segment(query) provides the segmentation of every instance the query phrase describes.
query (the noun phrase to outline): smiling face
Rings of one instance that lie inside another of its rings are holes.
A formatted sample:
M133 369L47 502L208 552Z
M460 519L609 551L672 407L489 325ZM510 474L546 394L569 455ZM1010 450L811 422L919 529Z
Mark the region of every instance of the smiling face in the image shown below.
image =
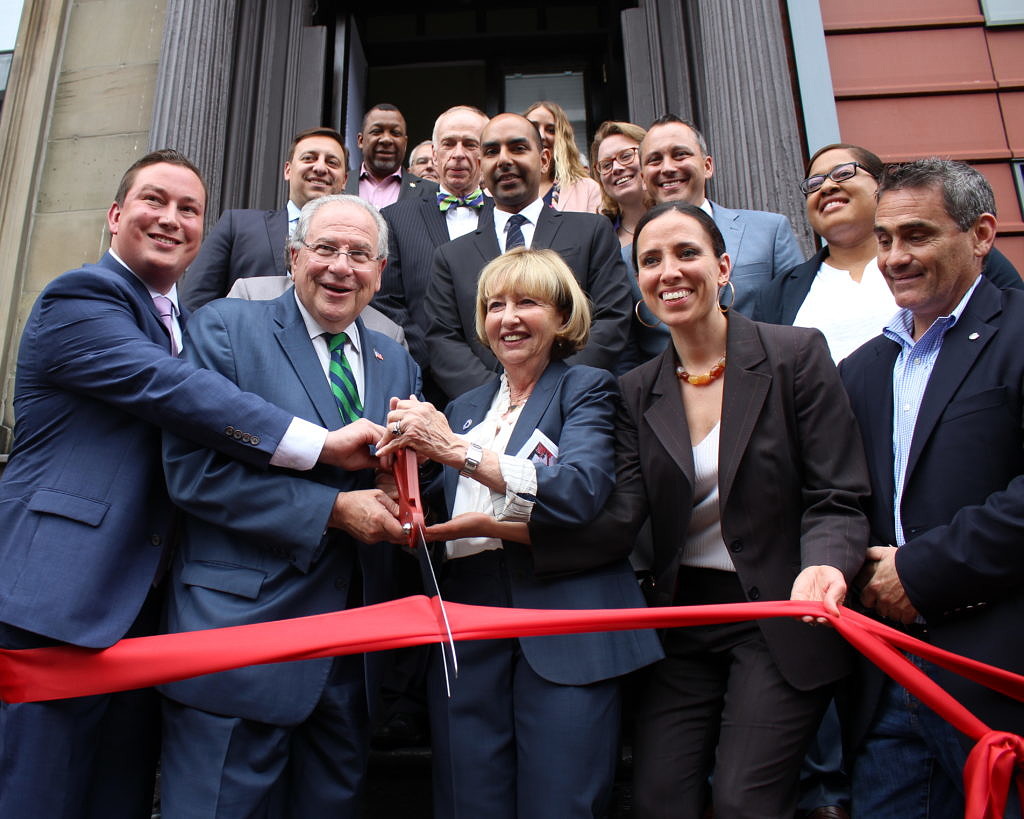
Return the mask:
M302 139L296 145L291 158L284 164L284 178L289 184L289 198L300 209L312 199L327 195L339 193L343 190L347 179L347 173L342 146L332 138L320 135Z
M503 291L489 297L485 302L486 308L484 328L489 347L501 364L514 378L517 368L543 369L551 358L552 348L558 331L565 324L565 317L550 304L529 295L513 291Z
M410 155L409 168L410 172L419 177L433 181L438 181L438 176L434 162L433 147L430 142L424 142L414 148Z
M442 187L451 194L463 196L473 192L480 185L481 133L488 120L473 111L460 109L443 115L436 121L434 156Z
M638 152L633 152L630 161L624 164L619 161L618 157L628 151L639 146L638 142L623 134L613 134L601 141L597 154L597 162L613 161L609 172L600 174L601 184L610 198L619 203L638 201L643 198L644 192L641 176Z
M830 244L839 246L857 244L871 234L875 215L877 182L866 170L858 167L852 177L839 183L827 177L821 187L806 197L806 211L808 220L814 230ZM838 165L858 161L847 149L833 149L818 156L809 170L808 177L828 173Z
M406 123L400 112L391 110L371 109L364 118L363 129L357 136L358 145L363 154L363 161L370 173L377 179L382 179L396 171L401 165L406 155L407 145Z
M670 328L693 323L698 324L721 315L718 310L718 292L729 280L730 261L726 254L716 257L709 237L703 226L693 218L675 211L671 211L648 222L636 238L638 282L646 304L653 313Z
M296 293L303 305L326 332L338 333L352 323L380 287L382 270L386 259L375 259L359 269L354 269L345 255L332 260L322 259L306 246L291 249L291 266ZM326 202L314 213L310 221L305 241L309 246L325 245L344 250L366 250L372 257L377 255L378 231L370 214L357 205L341 202Z
M706 198L705 188L707 179L713 175L713 162L711 156L705 156L692 129L682 123L668 123L650 128L641 145L641 165L644 184L648 193L658 204L671 201L684 201L699 207Z
M549 165L550 153L547 148L539 149L536 131L528 120L516 114L503 114L492 119L483 132L481 165L483 181L490 191L497 208L506 212L517 213L538 198L541 180Z
M181 275L197 254L202 239L205 193L201 180L193 171L182 166L162 162L139 168L122 204L114 203L107 212L107 223L111 238L111 248L139 278L160 292L166 293Z
M547 108L542 106L534 109L526 115L527 119L534 125L541 137L545 148L553 152L556 132L556 124L554 116Z
M938 317L950 314L980 273L984 257L991 248L995 233L995 218L990 214L983 214L969 230L963 232L946 211L941 189L937 187L892 190L884 193L877 204L874 230L878 243L878 264L899 306L910 310L914 314L915 338L919 337Z

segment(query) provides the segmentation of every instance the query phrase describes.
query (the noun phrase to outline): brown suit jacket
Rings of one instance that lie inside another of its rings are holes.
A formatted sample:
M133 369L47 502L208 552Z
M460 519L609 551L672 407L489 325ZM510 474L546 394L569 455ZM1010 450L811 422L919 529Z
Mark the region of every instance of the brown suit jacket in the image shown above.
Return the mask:
M869 529L862 507L869 493L868 473L858 428L823 337L817 330L755 323L739 314L730 313L719 453L719 494L723 537L748 600L786 600L798 573L809 565L829 564L841 569L849 582L862 565ZM662 355L624 375L620 381L622 402L617 431L617 486L604 514L585 532L570 539L531 528L538 571L568 571L580 553L632 541L645 519L650 516L654 546L654 605L670 605L674 599L680 558L693 505L694 470L690 438L675 370L675 352L671 346ZM834 631L785 618L758 622L774 659L789 683L804 691L839 679L849 668L849 652Z

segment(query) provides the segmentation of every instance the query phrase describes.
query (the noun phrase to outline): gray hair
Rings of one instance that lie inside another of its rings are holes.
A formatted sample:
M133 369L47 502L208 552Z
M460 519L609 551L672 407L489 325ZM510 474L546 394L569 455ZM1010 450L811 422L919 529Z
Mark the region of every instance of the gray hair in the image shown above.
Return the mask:
M387 224L377 208L360 197L346 194L335 194L317 198L309 201L301 210L297 226L288 243L288 248L297 250L303 246L308 234L309 225L315 213L323 206L332 202L347 204L359 207L368 213L374 220L378 233L378 239L376 254L380 259L386 257L388 252L388 231Z
M985 212L996 216L995 198L990 184L982 174L964 162L930 157L909 162L887 165L881 177L876 195L879 200L886 192L913 189L931 188L941 190L946 212L957 224L961 231L968 231Z

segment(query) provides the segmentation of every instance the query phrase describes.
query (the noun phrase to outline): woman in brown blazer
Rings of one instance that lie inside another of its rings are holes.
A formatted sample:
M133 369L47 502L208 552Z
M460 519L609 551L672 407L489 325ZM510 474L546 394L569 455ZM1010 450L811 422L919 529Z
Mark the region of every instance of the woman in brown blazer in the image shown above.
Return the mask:
M857 427L823 337L817 330L757 324L731 311L730 263L721 234L707 213L687 204L670 203L653 208L637 224L634 262L645 304L670 329L673 342L664 353L621 378L622 407L617 427L617 486L605 514L580 537L593 537L595 547L628 539L650 517L654 546L652 604L683 605L793 599L820 601L835 614L863 560L869 531L861 506L868 493L867 470ZM712 800L716 817L793 817L799 764L837 680L848 671L847 650L834 631L792 618L668 630L662 636L667 658L651 667L639 686L634 741L634 814L639 817L702 817L708 802L708 777L713 768ZM535 549L544 536L533 531Z

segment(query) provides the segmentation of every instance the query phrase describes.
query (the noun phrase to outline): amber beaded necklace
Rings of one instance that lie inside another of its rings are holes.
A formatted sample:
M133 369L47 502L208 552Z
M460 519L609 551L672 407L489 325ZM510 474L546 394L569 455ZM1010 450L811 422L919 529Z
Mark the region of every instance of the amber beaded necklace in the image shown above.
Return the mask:
M682 364L676 366L676 375L680 380L692 385L700 387L709 385L724 373L726 361L726 357L724 354L719 360L706 374L700 375L692 375L686 370Z

